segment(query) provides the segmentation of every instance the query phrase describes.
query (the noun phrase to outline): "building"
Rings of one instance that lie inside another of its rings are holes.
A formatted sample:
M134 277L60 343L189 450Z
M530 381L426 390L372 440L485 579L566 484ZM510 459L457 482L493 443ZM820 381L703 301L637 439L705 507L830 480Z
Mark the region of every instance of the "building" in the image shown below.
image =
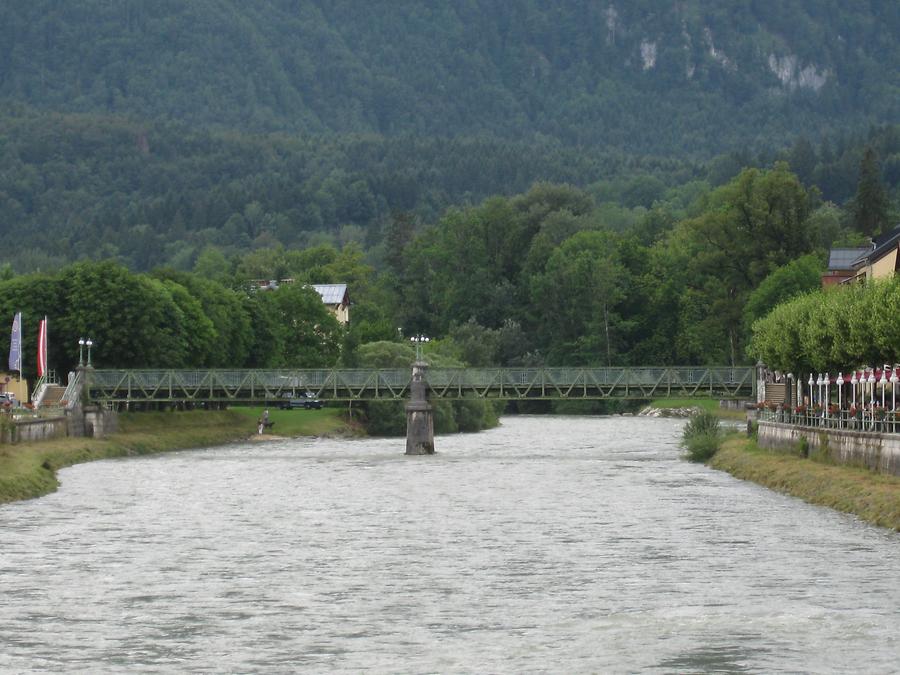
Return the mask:
M319 293L323 301L341 325L348 325L350 320L349 313L350 304L347 284L315 284L310 286ZM293 283L295 279L290 278L278 280L253 280L250 288L252 292L277 290L280 285Z
M871 247L859 247L857 248L835 248L830 251L827 271L822 275L821 282L823 288L827 288L834 285L840 284L855 278L857 274L857 269L853 266L857 260L871 251Z
M869 246L858 248L838 248L830 250L828 270L822 277L822 287L826 288L835 284L867 281L892 277L900 267L900 225L893 230L872 240Z
M347 284L320 284L311 286L321 295L324 304L328 307L338 321L343 325L348 325L350 320L349 313L349 308L350 304Z
M853 264L857 271L855 281L866 281L876 279L888 278L894 275L898 268L898 248L900 248L900 225L892 231L873 239L871 249L859 257Z

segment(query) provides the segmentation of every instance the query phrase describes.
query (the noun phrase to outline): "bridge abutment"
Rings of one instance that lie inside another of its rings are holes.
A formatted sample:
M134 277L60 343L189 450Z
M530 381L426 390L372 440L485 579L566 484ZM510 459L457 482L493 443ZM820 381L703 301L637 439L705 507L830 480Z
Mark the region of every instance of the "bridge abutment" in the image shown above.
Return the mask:
M427 383L425 379L425 373L427 369L427 363L417 360L413 365L410 387L410 401L406 404L407 424L406 455L421 455L434 454L433 410L427 400Z

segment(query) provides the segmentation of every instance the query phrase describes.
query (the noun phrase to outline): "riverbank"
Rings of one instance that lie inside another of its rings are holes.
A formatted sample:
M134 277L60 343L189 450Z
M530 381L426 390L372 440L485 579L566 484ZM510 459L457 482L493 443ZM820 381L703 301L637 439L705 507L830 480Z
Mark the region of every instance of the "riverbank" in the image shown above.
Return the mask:
M53 492L58 488L57 471L62 468L89 461L203 447L245 440L254 434L261 408L234 408L226 411L151 412L120 414L119 433L100 439L68 437L35 443L0 446L0 504L37 497ZM272 432L279 436L311 436L353 434L359 432L344 420L338 409L326 408L321 410L299 411L272 411L269 416L277 422Z
M267 430L268 434L281 437L319 436L356 436L365 435L365 431L360 424L347 420L343 410L333 407L326 407L319 409L286 409L269 408L269 421L274 424ZM231 409L244 417L248 429L255 429L258 421L263 413L264 407L236 407Z
M659 413L646 416L690 417L696 411L708 411L725 420L745 420L747 411L721 407L718 399L699 398L669 398L653 399L644 410L659 411Z
M759 448L750 438L728 438L708 464L713 468L725 471L740 479L749 480L782 493L797 497L805 501L855 515L872 524L900 531L900 478L878 474L862 468L831 464L802 457L798 454L771 451Z

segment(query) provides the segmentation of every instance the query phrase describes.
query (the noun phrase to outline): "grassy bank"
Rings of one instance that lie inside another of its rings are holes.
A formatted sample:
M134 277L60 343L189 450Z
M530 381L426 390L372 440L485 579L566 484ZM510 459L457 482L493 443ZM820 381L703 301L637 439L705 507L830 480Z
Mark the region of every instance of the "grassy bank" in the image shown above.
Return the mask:
M275 408L269 408L269 421L274 423L267 433L289 437L339 435L358 435L362 433L361 428L356 425L347 422L342 410L334 407L326 407L321 409L304 409L282 410ZM256 424L265 409L261 407L237 407L232 410L242 416L251 434L255 429Z
M727 440L709 463L713 468L725 471L739 478L752 481L777 491L797 497L811 503L854 514L872 524L900 531L900 478L878 474L860 468L828 464L804 458L798 454L778 453L761 449L750 439L735 437Z
M673 409L696 408L710 412L724 419L746 419L746 412L743 410L736 410L721 408L719 405L719 399L703 398L663 398L650 401L649 406L653 408L664 409Z
M227 411L149 412L120 414L120 432L103 439L77 438L62 438L36 443L13 445L0 445L0 503L37 497L51 492L58 488L57 470L67 466L93 460L146 454L222 444L248 438L255 433L255 422L263 408L235 408ZM273 433L288 436L339 434L348 427L338 410L325 408L317 411L272 411L271 418L277 422Z

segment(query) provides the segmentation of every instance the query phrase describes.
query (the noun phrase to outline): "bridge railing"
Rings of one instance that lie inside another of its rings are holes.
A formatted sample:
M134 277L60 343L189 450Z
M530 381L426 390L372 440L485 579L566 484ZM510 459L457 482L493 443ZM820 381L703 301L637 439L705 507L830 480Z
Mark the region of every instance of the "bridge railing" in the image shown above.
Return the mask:
M726 398L751 397L755 391L754 370L750 367L709 368L705 367L607 367L603 368L555 367L551 368L434 368L426 371L430 397L439 398L647 398L665 396L715 395ZM89 387L92 397L99 400L128 401L272 401L309 391L326 400L358 400L399 399L407 396L411 373L406 369L297 369L241 370L235 369L179 370L144 369L140 370L95 370L91 372Z

